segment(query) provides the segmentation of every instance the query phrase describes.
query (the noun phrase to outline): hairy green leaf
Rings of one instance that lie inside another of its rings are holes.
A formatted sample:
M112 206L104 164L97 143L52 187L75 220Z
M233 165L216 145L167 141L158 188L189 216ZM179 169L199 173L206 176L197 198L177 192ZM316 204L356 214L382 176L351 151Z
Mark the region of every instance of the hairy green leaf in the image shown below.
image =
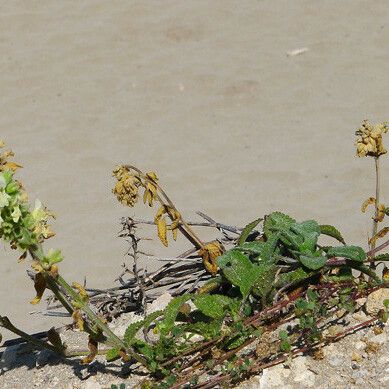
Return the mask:
M270 261L274 262L275 260L274 255L280 235L280 233L275 233L270 236L266 242L257 241L251 242L247 242L243 243L240 247L234 249L245 252L249 254L253 254L257 256L256 260L263 261Z
M271 234L275 232L280 231L288 230L293 223L296 221L289 216L280 212L274 212L265 217L264 226L264 230L266 237L270 237Z
M268 285L274 280L275 272L275 265L264 261L256 265L251 262L248 257L238 251L233 251L229 258L229 261L223 269L224 276L230 281L232 285L238 286L243 297L246 298L255 285L262 294L268 289Z
M160 310L152 313L146 316L146 318L140 321L132 323L128 326L125 332L124 337L124 341L126 345L130 345L135 339L136 334L142 327L146 328L157 318L163 315L163 311Z
M389 261L389 253L382 253L384 254L380 254L374 257L374 261Z
M238 239L237 244L239 246L243 244L246 240L254 228L258 225L261 220L264 220L261 218L259 218L255 220L247 225L246 225Z
M226 312L226 308L232 301L232 299L226 296L222 295L215 294L211 295L204 294L202 295L197 295L193 301L196 307L205 315L215 319L224 317Z
M221 326L222 324L222 320L218 319L209 322L199 321L193 323L187 324L183 324L182 327L183 331L186 332L202 335L205 339L210 339L216 336L220 335Z
M256 267L255 271L256 279L253 290L253 293L263 298L267 297L274 285L275 276L276 274L277 268L275 264L270 262L261 262L258 266L254 265Z
M321 268L326 264L327 258L324 256L319 252L317 252L317 253L309 255L300 255L299 260L306 268L313 270L317 270Z
M327 256L330 257L342 257L355 261L362 262L367 259L366 258L366 254L364 250L360 247L358 246L344 246L340 247L334 247L330 248L327 252Z
M320 228L317 222L313 220L308 220L300 223L295 223L291 226L291 230L299 235L302 239L302 243L297 248L302 252L315 252L318 238L320 234Z
M184 294L186 295L179 296L172 299L165 309L164 314L164 319L158 323L158 327L163 335L167 335L173 327L178 314L181 307L186 301L190 300L193 296L189 294Z
M332 237L342 243L345 244L344 238L343 237L339 231L338 229L331 225L320 225L320 228L321 234L326 235Z
M313 273L305 270L301 267L300 268L284 273L280 274L277 281L276 286L281 286L279 287L289 284L294 284L299 282L307 278L311 277Z
M249 253L249 254L253 254L260 255L262 252L266 243L261 241L254 241L250 242L245 242L239 246L234 249L237 250Z

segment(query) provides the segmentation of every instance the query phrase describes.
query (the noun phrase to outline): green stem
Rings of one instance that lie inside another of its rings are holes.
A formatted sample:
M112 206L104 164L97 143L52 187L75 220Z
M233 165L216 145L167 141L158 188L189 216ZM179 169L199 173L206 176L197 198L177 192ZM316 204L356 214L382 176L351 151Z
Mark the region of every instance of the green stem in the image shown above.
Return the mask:
M61 293L59 286L65 291L68 296L76 302L78 307L86 314L91 323L95 324L107 339L109 344L112 346L125 351L138 362L144 365L146 364L145 360L131 348L126 346L126 344L110 330L108 326L103 322L89 306L69 284L59 275L55 277L52 276L49 271L44 270L44 275L46 282L57 298L71 315L74 311L74 308L65 296ZM31 256L43 266L44 253L41 244L34 250L30 250ZM97 335L93 329L88 328L88 332L92 335Z
M375 165L376 185L375 206L375 215L373 220L372 237L373 237L377 234L378 228L378 210L380 198L380 172L379 157L375 157ZM370 246L370 250L374 250L376 244L374 240ZM370 266L375 269L375 265L371 264Z
M146 364L145 360L131 348L126 346L126 344L110 330L108 326L103 322L89 306L85 301L81 299L78 293L59 275L55 280L66 292L69 296L75 300L82 311L87 315L88 319L98 327L106 337L111 345L115 347L125 351L138 362L144 365Z

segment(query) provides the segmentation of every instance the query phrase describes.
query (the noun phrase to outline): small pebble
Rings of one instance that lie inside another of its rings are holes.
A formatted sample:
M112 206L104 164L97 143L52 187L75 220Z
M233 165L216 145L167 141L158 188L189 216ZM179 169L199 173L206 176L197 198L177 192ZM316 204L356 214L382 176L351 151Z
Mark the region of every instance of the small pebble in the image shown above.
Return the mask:
M361 362L363 360L362 356L358 353L354 351L355 352L353 352L351 357L352 361L360 363L358 362Z
M354 343L354 348L357 350L364 350L366 347L367 346L365 342L361 341L358 341Z
M337 356L332 356L334 357L330 357L329 362L328 362L330 366L334 367L338 367L342 365L344 361L343 359Z

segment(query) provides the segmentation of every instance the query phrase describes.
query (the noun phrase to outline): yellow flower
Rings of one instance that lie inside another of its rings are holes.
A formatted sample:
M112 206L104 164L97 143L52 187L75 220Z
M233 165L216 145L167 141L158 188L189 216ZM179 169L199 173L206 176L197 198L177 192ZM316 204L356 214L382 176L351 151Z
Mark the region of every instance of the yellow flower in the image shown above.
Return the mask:
M357 156L361 157L368 156L379 157L387 152L383 145L382 139L382 135L388 131L388 127L386 123L380 123L374 126L370 124L366 119L359 130L357 130L355 134L360 137L356 140L357 152Z

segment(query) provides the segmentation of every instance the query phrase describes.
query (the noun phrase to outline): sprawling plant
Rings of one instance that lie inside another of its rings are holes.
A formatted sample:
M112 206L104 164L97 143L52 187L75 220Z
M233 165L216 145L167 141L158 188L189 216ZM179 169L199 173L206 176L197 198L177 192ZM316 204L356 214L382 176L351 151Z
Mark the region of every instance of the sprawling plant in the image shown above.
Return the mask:
M385 123L374 126L365 121L358 132L357 155L375 157L377 179L376 197L368 199L362 206L363 213L370 204L374 205L373 229L368 252L359 246L346 244L340 232L333 225L320 225L314 220L298 221L282 212L273 212L255 220L242 229L230 228L236 236L220 240L202 241L162 188L155 172L145 173L133 166L118 165L113 172L116 181L113 192L122 204L133 207L142 195L144 203L153 208L157 204L154 220L158 237L166 247L169 242L169 234L175 241L180 231L194 247L176 260L195 261L207 275L204 282L196 282L191 289L177 288L172 299L165 309L144 316L143 320L129 325L122 340L112 332L99 312L90 302L90 294L78 283L68 284L59 273L58 263L63 259L60 250L44 251L44 241L53 235L49 222L54 215L38 201L32 208L21 183L14 178L15 172L20 166L8 160L13 156L12 152L4 152L0 157L0 236L10 247L21 250L21 258L32 257L36 295L32 303L39 303L46 288L50 289L58 300L74 319L74 326L89 333L89 353L81 362L89 364L98 353L98 343L105 343L109 348L106 356L108 360L121 359L127 363L139 363L149 371L151 379L143 382L143 388L192 387L201 388L233 384L272 365L282 362L303 352L320 350L322 346L358 329L374 324L380 325L387 320L389 301L385 303L378 315L357 326L346 327L340 332L328 331L334 321L339 320L339 312L353 312L357 307L355 301L375 290L387 286L388 271L385 265L382 272L377 271L375 263L389 261L389 254L376 254L389 245L389 241L376 247L376 242L389 231L388 227L378 230L377 226L389 211L379 200L379 158L386 153L381 138L388 131ZM49 331L47 342L34 338L18 329L5 317L0 317L0 325L12 331L38 347L48 348L65 356L71 355L54 329ZM134 270L136 283L147 308L146 281ZM129 235L136 261L138 240L131 229ZM322 243L322 236L334 238L334 244L330 246ZM160 275L167 270L166 266L156 273ZM275 340L272 336L275 332L279 335ZM181 286L189 282L185 278ZM211 222L218 228L222 225ZM182 269L187 270L183 261Z

